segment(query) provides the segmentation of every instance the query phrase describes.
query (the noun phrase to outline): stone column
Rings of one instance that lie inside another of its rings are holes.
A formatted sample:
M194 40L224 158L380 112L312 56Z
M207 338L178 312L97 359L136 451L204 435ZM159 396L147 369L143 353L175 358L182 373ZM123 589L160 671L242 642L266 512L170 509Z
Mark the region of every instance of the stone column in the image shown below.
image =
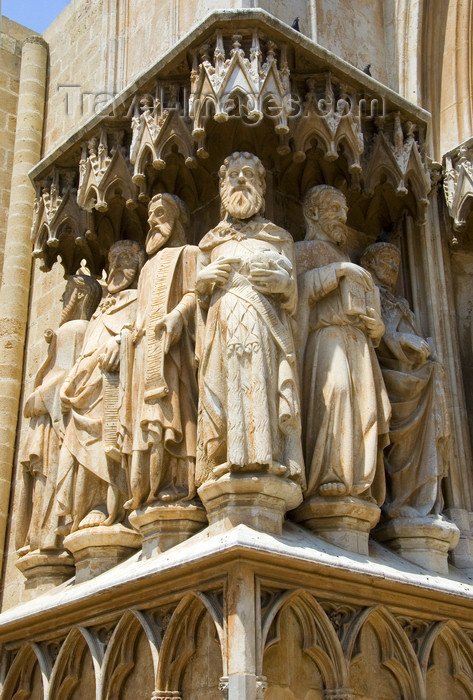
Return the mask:
M3 558L4 543L9 504L12 469L18 420L19 401L23 374L23 360L30 288L31 264L31 244L30 239L35 193L27 173L40 160L41 152L48 48L46 43L41 37L33 36L25 40L22 51L14 158L11 185L11 195L5 245L3 283L0 292L0 535L1 558Z
M257 636L255 632L257 623L256 615L255 586L254 572L246 566L237 566L229 574L227 594L228 658L228 676L221 679L220 687L226 700L262 700L266 687L265 678L256 675L256 640Z

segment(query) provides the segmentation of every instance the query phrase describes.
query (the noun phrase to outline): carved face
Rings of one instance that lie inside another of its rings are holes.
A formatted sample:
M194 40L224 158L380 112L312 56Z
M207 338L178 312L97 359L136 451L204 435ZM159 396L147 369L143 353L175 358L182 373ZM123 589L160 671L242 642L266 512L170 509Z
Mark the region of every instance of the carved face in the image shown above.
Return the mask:
M145 245L147 254L151 255L158 251L166 242L170 237L175 225L177 215L173 206L163 198L160 197L150 204L148 214L148 222L150 229L147 236Z
M392 289L396 284L399 270L400 258L398 253L390 247L380 248L372 258L369 264L369 270L377 279L382 285Z
M232 160L220 185L220 191L223 208L232 216L237 219L247 219L259 213L263 207L263 189L257 172L256 163L246 158L240 158Z
M346 241L347 230L346 227L347 214L348 210L344 196L340 195L334 193L321 204L318 208L318 222L323 231L330 237L333 242L343 245Z
M124 247L117 247L115 250L112 246L109 253L109 268L107 289L111 293L116 293L130 287L137 275L138 269L138 261L136 253L133 249Z

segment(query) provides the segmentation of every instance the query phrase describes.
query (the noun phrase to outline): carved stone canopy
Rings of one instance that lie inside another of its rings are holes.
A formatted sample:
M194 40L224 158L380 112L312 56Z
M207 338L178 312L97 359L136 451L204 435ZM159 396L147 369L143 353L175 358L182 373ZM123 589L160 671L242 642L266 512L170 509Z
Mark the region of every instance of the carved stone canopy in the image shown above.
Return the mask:
M75 262L96 237L102 241L101 261L123 227L115 222L103 223L104 216L116 220L118 209L127 210L121 217L133 221L135 239L143 241L146 233L146 204L156 192L172 192L184 200L191 210L193 226L188 233L189 242L197 242L218 218L218 168L231 151L244 149L259 155L272 180L272 197L267 198L274 219L283 227L292 222L291 232L296 239L303 236L302 199L308 188L325 182L346 192L352 225L375 238L383 226L400 218L405 210L422 223L430 189L430 179L423 146L428 114L313 42L261 10L214 12L171 51L79 130L74 137L47 156L30 174L35 184L54 180L53 173L65 167L76 168L77 206L71 225L76 232L70 239L79 252L65 257L54 240L62 238L54 220L48 231L35 223L35 252L50 268L57 250L69 274L75 272ZM47 206L39 189L37 203L38 219ZM107 236L97 230L100 225L109 229Z
M443 156L443 187L448 211L453 221L454 237L450 240L453 245L458 244L460 238L463 242L472 228L471 215L473 211L473 167L472 163L473 153L473 138L465 142Z

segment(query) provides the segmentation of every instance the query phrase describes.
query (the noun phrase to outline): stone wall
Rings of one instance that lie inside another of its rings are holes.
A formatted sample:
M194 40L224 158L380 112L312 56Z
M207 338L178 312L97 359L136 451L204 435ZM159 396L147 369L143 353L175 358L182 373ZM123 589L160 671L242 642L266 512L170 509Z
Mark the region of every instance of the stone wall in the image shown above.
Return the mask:
M244 0L195 0L189 3L166 0L152 3L142 0L131 3L127 0L73 0L45 32L44 37L50 48L50 65L43 149L45 155L83 124L112 97L158 60L199 21L212 11L225 8L247 8L255 5ZM333 0L319 0L311 11L302 0L296 2L263 0L257 4L290 25L298 15L301 32L361 70L368 64L372 64L372 76L395 89L397 84L393 60L395 27L389 3L362 1L340 3Z
M21 44L23 40L34 32L5 17L1 17L0 63L0 280L3 266L3 253L6 231L11 185L10 181L13 164L13 155L15 136L19 80L21 57Z

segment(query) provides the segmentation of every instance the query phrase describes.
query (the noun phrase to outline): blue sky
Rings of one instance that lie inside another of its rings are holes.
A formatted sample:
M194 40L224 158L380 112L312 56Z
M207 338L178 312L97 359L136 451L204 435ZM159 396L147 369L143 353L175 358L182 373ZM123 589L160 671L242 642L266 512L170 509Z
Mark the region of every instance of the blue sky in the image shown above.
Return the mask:
M1 12L3 15L37 32L42 33L69 3L69 0L0 0Z

